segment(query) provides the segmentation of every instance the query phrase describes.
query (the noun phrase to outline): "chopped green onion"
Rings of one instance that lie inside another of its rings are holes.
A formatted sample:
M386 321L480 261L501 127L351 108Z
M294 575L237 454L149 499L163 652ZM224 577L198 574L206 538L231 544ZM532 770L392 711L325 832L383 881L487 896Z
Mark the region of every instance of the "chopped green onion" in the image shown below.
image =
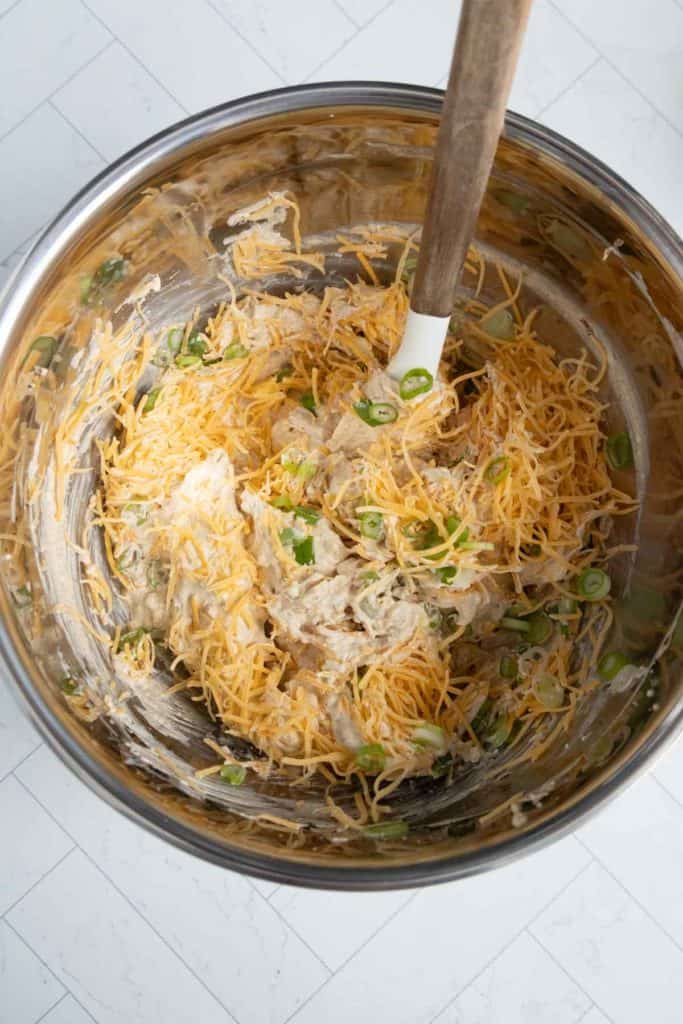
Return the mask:
M564 615L577 613L578 607L577 601L571 598L562 597L558 604L558 612Z
M453 757L449 754L444 754L434 759L432 764L430 773L433 778L440 778L446 775L450 770L453 765Z
M297 475L305 481L311 480L316 473L318 468L315 462L309 460L305 460L297 467Z
M489 462L485 470L484 475L485 480L490 484L497 485L503 482L509 474L510 468L509 459L505 456L501 455L496 457Z
M30 606L32 603L32 597L31 592L28 586L24 585L16 590L13 595L14 603L20 608L24 608Z
M78 690L78 683L72 678L66 675L60 682L60 688L63 693L68 696L74 695Z
M319 510L306 506L298 505L293 508L295 517L303 519L306 523L314 525L320 520L321 514Z
M375 582L379 580L379 574L373 570L361 573L360 578L361 581L369 583Z
M292 376L294 372L294 367L290 364L284 364L276 374L276 381L279 383L287 378Z
M380 743L372 743L360 747L356 752L355 759L356 766L364 772L372 774L377 774L384 769L386 761L386 756L384 748Z
M223 353L223 360L231 360L245 357L249 354L249 350L240 342L233 342L226 347Z
M536 543L531 544L523 546L522 549L523 552L526 556L534 559L540 557L542 550L541 544Z
M359 518L359 526L361 535L367 538L375 540L381 539L384 533L384 523L382 514L374 511L368 511L361 514Z
M409 281L415 273L418 258L417 253L411 252L405 258L401 279L407 285Z
M612 469L617 470L624 470L633 467L634 463L633 451L630 438L628 432L618 432L609 437L606 444L606 454L607 460Z
M97 287L105 286L111 283L122 280L126 272L126 262L120 257L113 257L106 260L98 267L93 276L92 283Z
M599 601L605 598L610 592L611 582L609 577L606 573L599 569L593 568L587 568L578 576L577 587L578 593L584 600L593 601Z
M206 353L208 345L204 337L199 332L193 332L188 339L187 346L188 352L193 355L201 357Z
M412 399L431 390L434 380L433 375L427 370L423 368L417 368L407 372L402 378L399 391L401 399L407 401Z
M86 305L89 299L93 282L93 275L89 274L83 274L80 276L79 289L79 297L81 304Z
M515 325L513 317L507 309L503 309L483 318L480 323L481 328L491 337L501 340L509 341L514 339L515 335Z
M456 576L458 571L456 566L449 565L441 567L434 571L440 580L440 582L447 585L453 582Z
M621 651L612 651L604 654L600 659L597 666L599 675L603 681L610 681L614 679L624 667L630 664L629 658Z
M122 510L123 512L132 514L135 518L137 524L140 525L144 523L149 517L149 510L145 504L138 502L130 502L125 505Z
M366 423L371 426L377 426L387 424L395 421L398 416L398 411L396 407L390 403L376 402L372 402L367 399L363 399L353 405L353 407L358 416Z
M315 564L314 545L313 537L309 536L298 542L294 542L293 547L294 555L296 562L300 565L306 565Z
M201 362L201 356L196 354L181 354L175 357L175 365L179 368L187 368Z
M36 338L32 343L28 352L38 352L39 356L34 365L43 368L48 368L57 349L57 341L55 337L44 335Z
M523 617L529 614L530 609L528 605L522 602L515 602L507 608L506 615L517 618Z
M283 546L287 546L293 544L297 537L296 531L290 527L285 527L279 534L279 540Z
M477 734L484 729L490 718L493 707L492 703L487 697L480 706L476 714L470 723L471 727L475 734Z
M230 763L222 764L219 775L221 779L234 786L240 786L245 780L247 772L243 765Z
M132 567L136 560L136 553L134 549L124 549L115 562L116 566L120 571L124 571Z
M508 655L502 655L499 666L499 672L502 677L508 679L516 679L518 676L518 662L515 657Z
M149 413L154 409L161 391L161 387L157 387L150 390L147 394L143 409L143 414Z
M457 516L451 515L446 518L445 523L448 534L451 535L455 533L459 528L461 524L461 519ZM465 527L459 534L455 541L458 546L464 545L468 541L469 535L469 528Z
M555 676L549 673L541 673L534 686L534 691L537 698L541 704L550 709L558 709L564 704L564 689L559 679Z
M413 734L413 741L419 748L443 749L446 744L446 739L444 731L441 727L435 724L424 722L419 725L415 730Z
M317 411L314 396L311 392L305 392L300 397L299 401L301 406L312 413L315 416L317 416Z
M424 607L428 617L428 622L430 629L437 630L441 628L443 621L443 614L440 608L436 605L425 603Z
M394 820L365 826L363 831L366 836L376 839L397 839L405 837L409 830L409 824L400 820Z
M553 625L552 621L546 613L542 611L537 611L529 617L528 621L529 629L527 633L526 640L533 645L539 645L548 641L552 635L553 631Z
M277 496L270 501L271 506L280 509L287 511L291 510L293 506L291 498L287 495L280 495L282 496Z
M509 630L522 633L528 633L531 628L530 624L528 621L509 616L504 616L500 621L502 627Z
M146 628L141 627L134 630L122 634L119 640L118 647L119 652L124 646L133 646L137 647L148 631Z
M511 733L512 729L512 720L508 715L500 713L494 718L487 729L484 738L485 742L490 746L496 749L504 745Z
M184 335L184 327L178 327L170 330L166 337L166 345L170 354L176 356L180 351Z
M414 521L403 528L403 533L412 539L413 546L416 550L421 551L427 550L444 542L435 523L431 520L427 520L423 522Z

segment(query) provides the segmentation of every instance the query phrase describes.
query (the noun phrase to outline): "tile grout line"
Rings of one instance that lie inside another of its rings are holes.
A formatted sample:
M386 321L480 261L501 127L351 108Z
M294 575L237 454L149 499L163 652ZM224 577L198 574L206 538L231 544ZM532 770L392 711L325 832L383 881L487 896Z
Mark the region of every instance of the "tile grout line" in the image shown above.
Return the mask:
M356 956L360 954L373 939L382 932L385 927L401 913L419 895L422 890L417 890L399 907L356 949L343 961L330 977L324 980L281 1024L290 1024L294 1019L313 998L329 984L331 980L339 974Z
M70 836L68 838L72 841L73 845L46 871L34 882L30 886L26 891L4 910L0 916L0 919L9 923L8 916L38 885L48 878L50 874L64 862L77 847Z
M7 9L0 14L0 22L4 18L22 2L22 0L15 0L15 2L10 5Z
M68 84L97 59L116 41L111 37L104 46L99 50L83 64L81 65L48 94L42 97L40 101L6 131L0 135L0 142L4 141L16 130L25 124L30 118L34 114L43 106L51 102L53 98L62 88Z
M277 908L270 903L268 898L263 896L252 883L250 878L245 876L248 883L256 896L269 906L286 928L290 930L302 943L330 975L334 973L322 958L313 948L286 919Z
M463 992L473 984L498 960L537 919L542 914L590 867L592 862L592 858L576 874L541 907L533 917L528 921L492 956L486 962L470 979L466 981L450 999L439 1009L427 1024L433 1024L439 1016L451 1007ZM589 999L588 994L583 992Z
M313 77L317 75L319 71L323 69L325 65L342 52L351 42L357 38L385 12L393 5L394 0L390 0L386 4L375 13L353 36L346 40L335 50L322 61L300 81L304 83L310 82Z
M551 100L543 105L534 115L534 120L540 119L552 106L566 95L598 64L605 59L596 49L596 56L586 68L582 71Z
M642 92L638 85L625 75L607 54L586 35L582 28L569 18L561 9L557 7L553 0L548 0L553 9L560 16L579 33L583 40L599 53L610 68L628 85L637 93L640 97L678 136L683 138L683 134L680 130L659 108L646 94Z
M76 994L57 976L49 965L26 940L12 923L3 917L5 923L20 941L45 968L48 972L65 991L59 1002L67 995L71 995L75 1002L95 1024L99 1024L92 1015L83 1005ZM55 1003L51 1009L53 1009L59 1003Z
M65 988L65 990L57 1000L46 1010L41 1015L33 1024L39 1024L55 1009L71 994L68 989Z
M7 779L37 751L44 741L40 740L36 746L11 768L0 778L0 785ZM13 273L15 268L11 268L11 272ZM9 254L10 258L14 253Z
M105 168L110 163L106 158L83 133L58 106L54 103L52 99L48 99L47 104L88 146L103 162Z
M591 1005L597 1007L600 1012L604 1014L611 1023L611 1018L607 1015L603 1009L588 992L586 992L583 986L568 970L534 933L528 930L527 933L531 939L555 964L568 979L574 983L577 987L586 997ZM590 1011L591 1007L590 1005L576 1024L579 1024Z
M346 10L340 0L332 0L332 2L337 9L346 17L353 26L355 26L356 30L360 30L362 26L358 23L354 17Z
M679 807L683 808L683 804L674 793L669 790L668 786L663 782L651 771L649 777L661 788L663 792L675 802Z
M20 778L16 777L17 781L74 844L75 849L79 850L101 876L105 878L126 902L136 915L142 919L173 956L180 961L206 991L231 1018L237 1024L241 1024L238 1017L229 1009L197 974L194 970L160 933L157 929L141 910L134 904L130 898L117 884L111 877L90 855L52 813L23 782ZM20 902L19 899L13 906Z
M113 38L145 73L149 75L166 94L166 95L174 101L186 115L189 115L188 108L176 98L164 84L152 71L128 46L94 10L89 5L86 0L80 0L83 7L111 34Z
M216 6L214 0L206 0L207 4L259 59L263 64L269 68L284 85L290 84L270 63L241 31L240 31L220 8Z
M671 940L678 950L683 954L683 947L675 937L657 919L644 903L626 887L606 864L603 859L594 852L589 845L585 842L575 833L575 838L594 859L597 864L606 872L619 887L624 892L630 897L658 929Z

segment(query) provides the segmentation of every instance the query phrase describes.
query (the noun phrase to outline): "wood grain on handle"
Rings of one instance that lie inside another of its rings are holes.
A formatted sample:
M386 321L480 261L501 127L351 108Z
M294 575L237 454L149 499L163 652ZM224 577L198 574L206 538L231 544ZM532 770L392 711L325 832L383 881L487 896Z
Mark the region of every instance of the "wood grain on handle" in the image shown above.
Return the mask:
M503 123L507 100L532 0L463 0L457 39L438 134L430 193L423 227L421 247L410 304L416 312L437 316L449 316L452 310L455 291L482 201Z

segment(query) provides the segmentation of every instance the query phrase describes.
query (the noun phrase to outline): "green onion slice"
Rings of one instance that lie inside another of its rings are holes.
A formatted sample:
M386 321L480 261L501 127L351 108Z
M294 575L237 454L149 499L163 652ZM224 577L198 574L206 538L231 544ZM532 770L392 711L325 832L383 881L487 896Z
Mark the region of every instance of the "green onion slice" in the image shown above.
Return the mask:
M612 469L617 470L624 470L633 467L634 463L633 450L629 434L626 431L613 434L608 438L606 445L606 454L607 460Z
M121 635L118 646L119 651L125 646L137 647L148 631L146 628L141 627L134 630L129 631Z
M546 708L555 710L561 707L564 702L564 689L559 679L555 676L549 673L541 673L534 686L534 691L537 698Z
M240 342L233 342L226 347L223 353L223 359L227 361L245 357L249 354L249 350Z
M180 354L175 357L175 365L179 368L187 368L201 362L201 356L197 354Z
M299 401L301 406L312 413L313 415L317 416L317 411L314 397L311 391L301 394Z
M446 744L446 737L443 729L439 726L432 723L425 722L418 725L413 734L413 742L420 748L424 748L442 750Z
M512 719L508 715L501 713L494 718L487 729L484 738L485 742L490 746L497 749L505 744L511 733L513 724Z
M296 562L300 565L308 565L315 564L314 544L313 537L309 536L300 541L294 542L293 547L294 555Z
M60 688L63 693L68 696L74 695L78 690L78 683L73 678L66 676L60 681Z
M120 257L111 257L103 262L97 269L93 275L92 282L95 286L105 286L111 283L122 280L126 272L126 264L124 259Z
M361 535L367 538L375 540L380 540L384 533L384 521L381 513L372 511L367 511L359 515L359 526Z
M409 823L399 820L394 820L368 825L364 827L363 831L366 836L376 839L397 839L405 837L409 830Z
M206 339L198 332L193 332L188 339L187 346L188 352L193 355L201 357L206 353L208 345Z
M506 479L510 472L510 467L509 460L506 456L502 455L494 458L488 463L484 473L484 477L487 482L493 485L497 485L501 483Z
M516 679L518 675L518 662L515 657L508 655L503 655L500 660L499 667L499 672L502 677L508 679Z
M543 611L537 611L530 616L528 620L529 628L527 632L526 639L530 644L542 644L548 641L552 635L553 631L553 623L549 616Z
M270 503L272 507L287 511L291 511L293 506L291 498L287 495L280 495L272 499Z
M294 516L303 520L307 523L314 525L321 519L321 512L313 507L298 505L293 508Z
M361 747L356 751L355 758L356 766L364 772L371 774L377 774L384 769L386 761L386 756L384 748L380 743L371 743Z
M161 387L157 387L150 390L147 394L145 402L142 410L144 414L151 412L154 409L161 391Z
M509 616L504 616L500 621L501 626L506 629L522 633L528 633L531 628L529 621Z
M509 341L514 339L515 335L515 325L513 317L507 309L503 309L483 318L480 323L481 328L490 336L498 340L502 340Z
M372 402L367 399L361 399L359 402L355 403L353 407L359 417L366 423L371 426L377 426L387 424L395 421L398 416L398 411L396 407L390 403L378 402Z
M433 375L427 370L423 368L416 368L407 372L403 377L400 383L399 391L401 399L408 401L431 390L434 380Z
M245 780L247 772L243 765L228 763L222 765L219 773L221 778L229 784L235 786L240 786Z
M598 672L602 680L607 682L613 680L626 665L630 664L629 658L622 651L612 651L604 654L600 659L597 666Z
M444 566L437 569L435 571L441 583L448 585L452 583L456 576L458 571L456 566L448 565L449 566Z
M599 601L605 598L609 594L611 586L610 578L606 573L599 569L593 568L587 568L579 575L577 583L577 590L579 594L584 600L591 601Z
M56 338L52 336L43 335L36 338L32 343L28 352L38 352L39 356L34 365L43 368L48 368L57 349L57 342Z

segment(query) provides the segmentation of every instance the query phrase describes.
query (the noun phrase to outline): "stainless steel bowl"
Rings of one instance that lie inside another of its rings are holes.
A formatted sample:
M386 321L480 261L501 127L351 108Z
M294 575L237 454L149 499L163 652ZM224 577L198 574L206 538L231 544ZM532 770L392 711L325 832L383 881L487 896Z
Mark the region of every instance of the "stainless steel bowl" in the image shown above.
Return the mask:
M290 189L300 202L304 233L329 240L338 229L380 221L419 225L424 207L441 92L409 86L349 83L280 90L227 104L166 130L122 159L88 185L44 232L7 288L0 307L2 456L2 576L0 645L3 673L51 747L101 796L139 823L188 851L227 867L285 883L353 889L413 886L462 877L500 865L568 831L641 772L678 732L683 722L679 636L669 641L680 603L683 480L682 255L680 239L649 205L607 167L550 131L510 113L477 231L476 244L511 273L524 270L523 302L544 304L538 327L564 352L603 346L610 364L605 393L612 423L629 426L639 467L630 480L641 508L621 529L621 537L636 546L618 561L617 620L622 636L650 672L619 692L607 685L581 705L571 728L535 762L508 766L504 756L463 771L450 786L430 781L404 785L394 801L413 826L409 838L394 843L344 842L327 827L318 791L304 797L277 784L262 784L227 800L195 783L193 771L207 762L198 739L208 723L178 709L179 732L170 740L153 729L155 709L141 700L120 708L106 698L112 670L86 629L93 605L79 580L78 555L46 522L44 470L52 458L50 440L76 399L70 361L90 327L88 311L78 311L78 279L112 252L125 253L134 272L125 289L152 272L161 274L163 289L147 298L146 313L152 324L162 325L197 304L208 310L225 291L216 271L230 213L273 189ZM96 479L92 438L108 426L104 417L84 433L79 451L82 471L70 482L66 502L68 523L77 531ZM60 336L59 356L44 383L26 394L20 373L30 344L40 333ZM57 684L64 672L82 673L94 697L78 717ZM303 822L298 832L280 831L261 815L281 812ZM109 296L114 319L131 315L123 285ZM31 602L17 599L17 569L29 582ZM86 626L55 610L55 603L75 605ZM331 257L326 273L333 280L350 269ZM121 722L124 713L137 731L134 743ZM494 277L485 286L495 299Z

